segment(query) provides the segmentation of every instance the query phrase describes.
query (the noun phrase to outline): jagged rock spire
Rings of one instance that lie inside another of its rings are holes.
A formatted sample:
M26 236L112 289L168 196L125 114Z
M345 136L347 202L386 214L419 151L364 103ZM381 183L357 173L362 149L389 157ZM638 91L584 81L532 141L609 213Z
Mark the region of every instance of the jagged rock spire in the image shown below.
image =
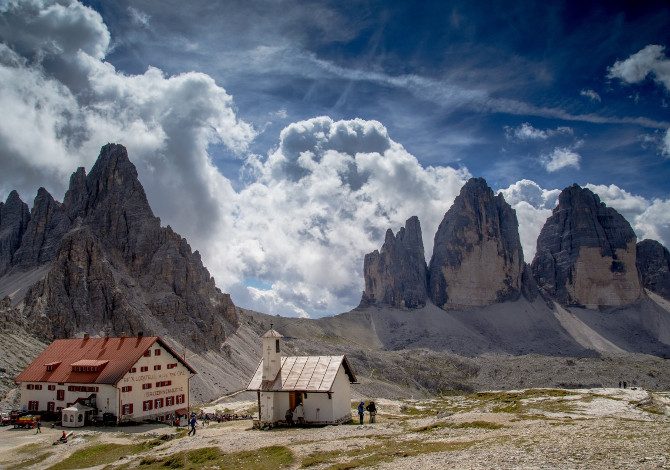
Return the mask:
M395 237L391 229L387 230L384 244L380 251L375 250L365 256L364 265L365 289L361 301L361 305L384 305L413 308L424 306L427 298L426 285L426 276L427 272L420 223L418 217L414 216L406 220L406 225L400 229Z

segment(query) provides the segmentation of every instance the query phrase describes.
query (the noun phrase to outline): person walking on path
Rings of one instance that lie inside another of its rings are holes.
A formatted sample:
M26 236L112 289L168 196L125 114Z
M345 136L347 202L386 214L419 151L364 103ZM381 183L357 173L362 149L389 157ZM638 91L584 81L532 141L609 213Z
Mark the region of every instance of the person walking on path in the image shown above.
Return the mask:
M191 435L195 436L196 432L196 431L195 427L197 422L195 415L193 414L190 419L189 422L190 429L188 433L189 437Z
M299 403L295 408L294 412L294 416L297 421L298 425L304 425L305 421L304 416L304 411L303 404Z
M41 432L41 420L38 420L36 424L36 434L42 433Z
M361 426L364 422L364 419L365 405L363 401L361 401L358 406L358 411L359 419Z
M369 423L371 424L375 423L377 410L374 401L369 401L371 402L367 405L366 409L369 413Z

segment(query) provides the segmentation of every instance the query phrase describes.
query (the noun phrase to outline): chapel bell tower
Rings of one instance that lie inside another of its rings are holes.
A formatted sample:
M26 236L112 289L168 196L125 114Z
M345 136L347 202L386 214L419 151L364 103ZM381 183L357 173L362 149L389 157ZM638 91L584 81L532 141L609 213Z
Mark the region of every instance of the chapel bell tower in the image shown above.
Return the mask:
M281 343L280 339L284 337L272 328L262 336L262 346L263 362L262 381L274 381L281 367Z

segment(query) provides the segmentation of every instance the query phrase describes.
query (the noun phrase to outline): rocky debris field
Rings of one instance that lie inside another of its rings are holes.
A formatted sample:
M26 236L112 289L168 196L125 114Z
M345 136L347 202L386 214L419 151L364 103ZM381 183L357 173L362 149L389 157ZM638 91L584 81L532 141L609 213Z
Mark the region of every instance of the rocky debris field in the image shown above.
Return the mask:
M199 427L195 437L187 436L185 430L158 425L145 425L133 427L75 430L75 436L66 444L52 445L62 431L45 427L42 434L6 428L0 430L0 467L65 469L94 467L103 469L140 468L331 469L375 468L386 469L447 468L639 468L643 469L670 468L670 394L636 389L530 389L443 396L419 400L377 400L380 411L376 424L353 424L312 428L275 428L269 431L252 430L251 421L236 421ZM233 403L215 405L242 411L249 403Z

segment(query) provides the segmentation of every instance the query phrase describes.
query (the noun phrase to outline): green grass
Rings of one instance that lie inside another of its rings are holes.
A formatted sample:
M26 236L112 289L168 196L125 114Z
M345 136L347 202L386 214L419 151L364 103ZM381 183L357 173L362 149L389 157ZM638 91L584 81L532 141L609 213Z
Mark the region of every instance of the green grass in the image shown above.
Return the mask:
M115 462L121 458L127 456L132 455L146 451L165 442L165 440L159 439L156 439L136 444L99 444L86 447L76 451L71 455L57 464L49 467L49 470L57 470L80 469Z
M350 450L319 452L312 453L302 459L301 464L302 469L320 465L328 465L328 470L344 470L365 467L371 467L383 463L392 461L396 459L431 453L466 450L475 443L471 441L459 442L430 442L413 440L409 441L401 441L387 440L378 444L373 444L359 448Z
M159 459L147 458L140 460L138 468L145 470L166 469L185 469L216 468L220 470L269 470L290 467L294 461L294 456L288 448L281 446L272 446L250 451L243 451L231 453L223 453L218 447L209 447L180 452Z
M47 452L45 453L39 454L34 457L30 459L21 461L3 468L7 470L16 470L28 467L39 464L45 460L53 454L52 452Z
M464 422L456 423L458 422L448 422L442 421L412 429L411 432L428 432L440 429L477 429L494 430L504 428L505 426L501 424L488 421L481 421Z

